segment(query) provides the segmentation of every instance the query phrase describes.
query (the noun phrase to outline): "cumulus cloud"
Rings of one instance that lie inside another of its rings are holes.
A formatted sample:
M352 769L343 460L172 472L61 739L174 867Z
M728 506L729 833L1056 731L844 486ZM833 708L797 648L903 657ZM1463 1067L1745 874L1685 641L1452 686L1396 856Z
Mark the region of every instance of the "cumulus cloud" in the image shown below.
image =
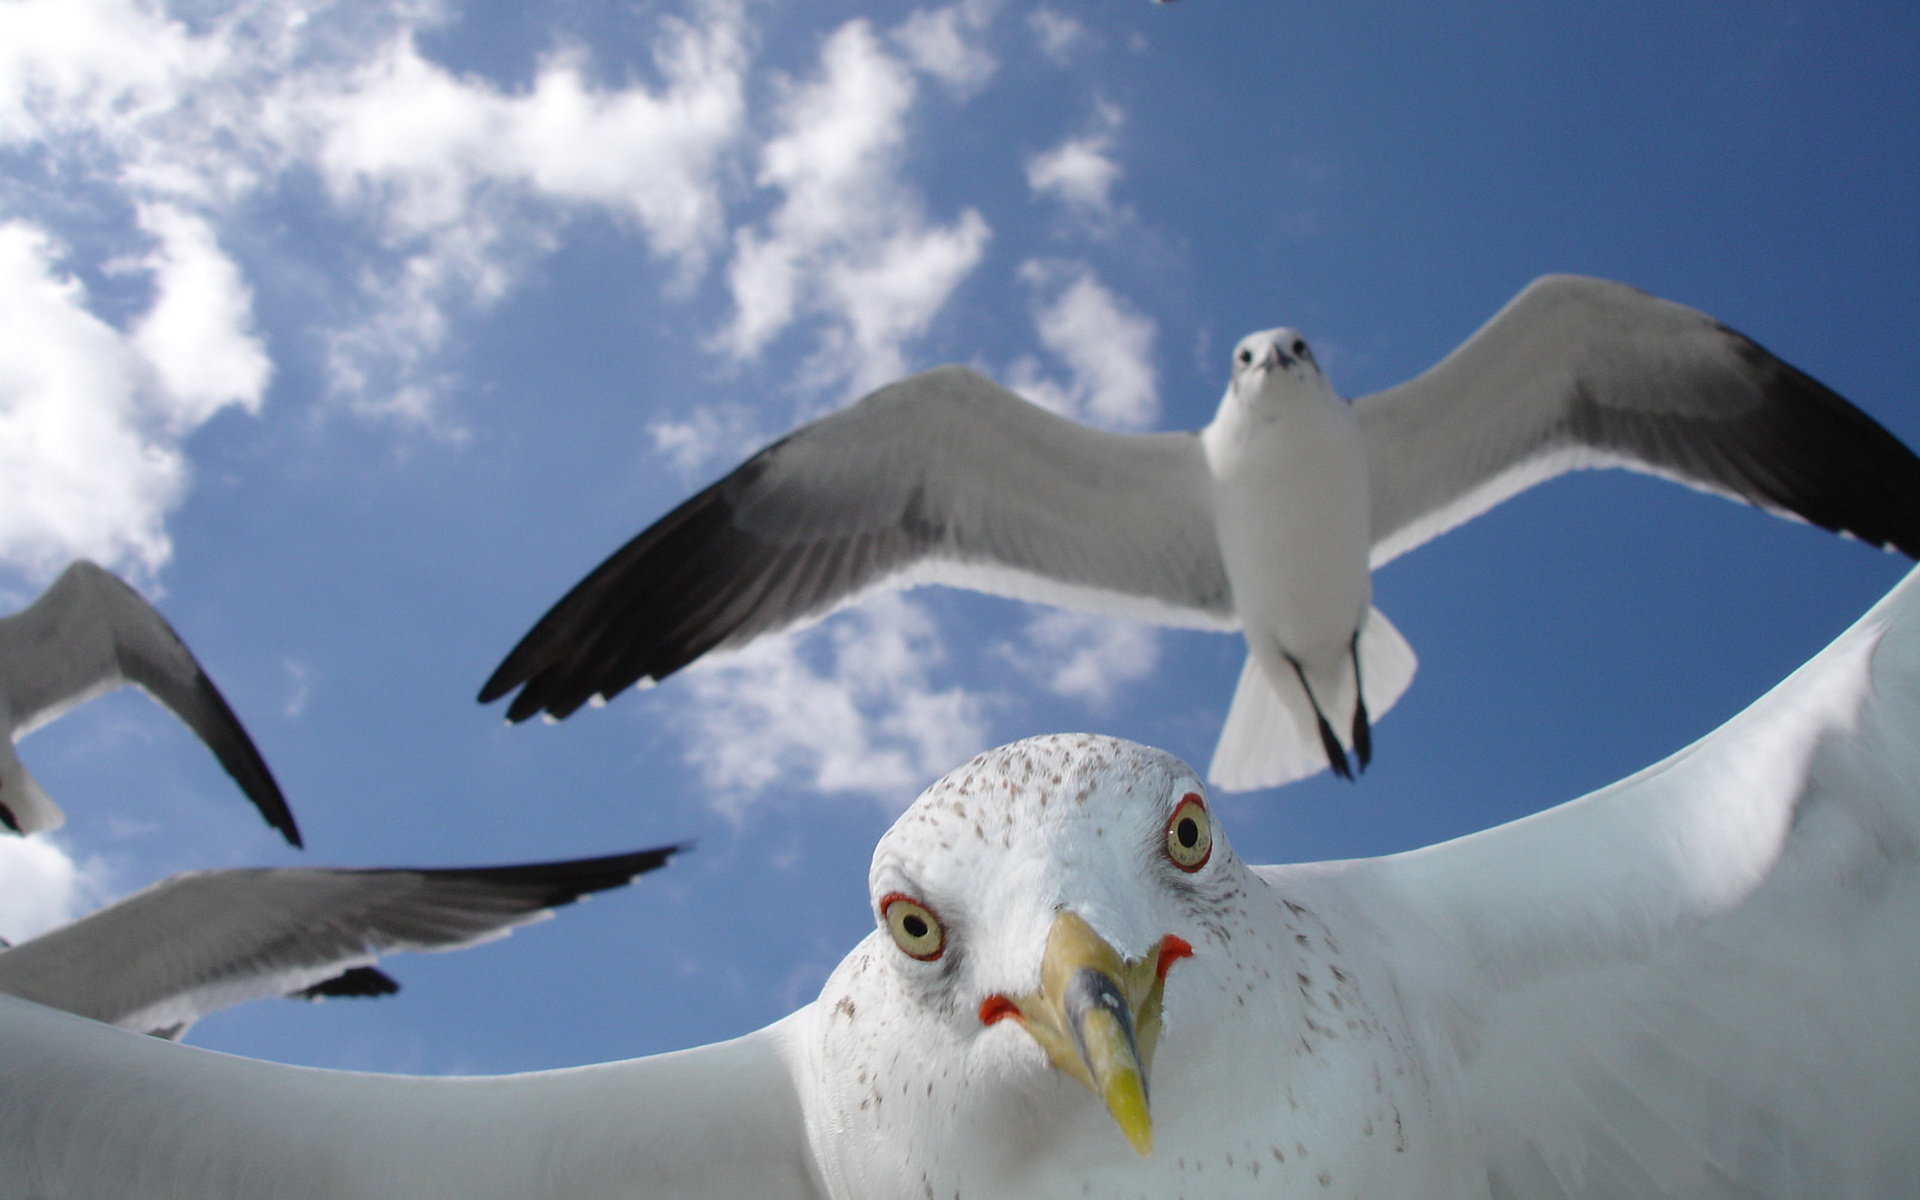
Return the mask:
M276 96L279 123L292 140L306 144L336 202L376 222L385 253L380 265L367 267L362 292L383 299L375 311L333 337L331 361L340 390L372 399L374 407L404 416L430 414L434 380L422 368L447 337L449 306L487 307L506 293L528 262L554 249L564 217L575 211L607 212L630 225L684 286L701 273L726 224L716 181L724 156L744 132L746 56L744 20L736 3L711 0L700 9L701 23L666 20L652 53L661 86L596 87L589 80L585 54L576 47L547 56L527 89L510 93L483 79L463 78L420 55L411 30L398 34L372 60L349 71L301 80Z
M999 5L998 0L964 0L944 8L916 11L891 35L915 67L939 79L959 96L970 96L984 87L997 69L997 60L976 37L989 26Z
M1089 31L1078 19L1048 4L1042 4L1028 15L1027 22L1043 52L1060 66L1068 65L1075 53L1092 41Z
M803 316L821 319L823 346L802 373L819 388L843 380L862 391L904 373L903 344L921 333L981 257L990 232L983 217L970 208L948 225L930 224L917 197L899 177L907 113L918 89L909 66L888 54L866 20L853 20L831 35L822 49L820 77L792 87L780 111L779 132L764 146L757 182L781 195L778 205L762 224L737 231L728 277L736 313L716 343L736 359L750 359Z
M1035 327L1042 344L1068 368L1064 383L1048 375L1033 356L1016 360L1008 374L1010 385L1037 403L1064 415L1120 431L1148 428L1158 419L1157 376L1151 359L1157 328L1153 321L1135 311L1097 279L1087 264L1034 260L1022 265L1020 275L1032 290Z
M1078 700L1096 709L1108 706L1121 686L1151 674L1158 664L1159 647L1158 632L1153 626L1101 615L1061 610L1044 610L1037 613L1024 629L1020 646L1002 646L1002 657L1012 662L1025 676L1059 697Z
M1115 214L1111 191L1124 172L1112 153L1123 118L1120 109L1103 102L1098 106L1089 130L1027 160L1026 175L1031 190L1063 203L1075 216L1097 229L1110 225Z
M0 889L0 938L17 943L65 923L98 905L105 895L105 869L97 860L75 861L56 840L46 834L23 837L0 835L0 879L6 882Z
M924 783L986 747L988 734L983 701L960 687L938 688L929 673L944 660L944 650L930 614L899 593L883 593L850 611L798 635L764 639L735 654L702 661L683 675L688 693L676 718L689 741L687 759L717 796L720 809L738 819L753 802L778 785L869 796L897 810L905 807Z
M128 333L92 313L85 285L59 265L59 250L46 231L20 220L0 225L0 556L44 575L76 555L152 573L171 553L164 520L184 494L187 471L180 440L224 406L258 407L267 378L266 356L251 332L248 293L202 221L178 212L156 208L146 215L159 238L159 248L131 269L152 274L155 300Z

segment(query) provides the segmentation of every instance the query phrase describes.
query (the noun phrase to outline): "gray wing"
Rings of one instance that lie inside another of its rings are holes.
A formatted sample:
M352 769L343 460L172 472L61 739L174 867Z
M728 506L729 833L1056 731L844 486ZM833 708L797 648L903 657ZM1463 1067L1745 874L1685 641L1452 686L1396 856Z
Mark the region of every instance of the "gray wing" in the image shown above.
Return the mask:
M420 1078L298 1068L218 1054L135 1035L12 998L0 998L0 1200L280 1200L390 1200L394 1197L458 1197L462 1200L602 1200L614 1196L664 1200L823 1200L827 1193L813 1164L800 1097L806 1079L794 1030L809 1010L745 1037L680 1052L602 1065L508 1076Z
M776 442L642 532L573 587L509 653L479 693L484 704L520 687L506 714L515 722L542 711L563 718L593 697L609 698L637 681L661 679L707 653L820 617L875 587L938 583L1182 625L1226 629L1237 626L1214 530L1209 477L1197 436L1190 433L1126 435L1093 430L1048 413L969 368L949 365L901 380Z
M1831 390L1705 314L1613 282L1573 276L1547 276L1535 281L1465 343L1420 377L1356 402L1370 471L1373 532L1372 564L1376 567L1537 482L1579 468L1626 467L1734 498L1881 546L1920 557L1920 459L1884 428Z
M140 1032L174 1035L209 1012L248 1000L308 993L347 994L356 986L380 990L364 972L337 983L338 978L390 951L451 949L498 937L588 893L617 887L665 864L684 847L666 846L622 855L496 867L440 869L254 869L177 874L101 910L0 953L0 990Z
M1399 997L1432 1022L1431 1059L1467 1110L1491 1196L1561 1200L1623 1196L1870 1198L1920 1195L1920 1147L1911 1130L1920 1101L1920 713L1920 575L1914 574L1822 654L1722 728L1658 765L1581 800L1454 842L1346 867L1337 884L1394 949Z
M124 582L91 562L80 560L72 563L30 607L0 621L0 687L5 689L15 739L92 697L128 684L137 684L196 733L265 818L291 845L303 845L294 817L261 754L217 688L166 620Z

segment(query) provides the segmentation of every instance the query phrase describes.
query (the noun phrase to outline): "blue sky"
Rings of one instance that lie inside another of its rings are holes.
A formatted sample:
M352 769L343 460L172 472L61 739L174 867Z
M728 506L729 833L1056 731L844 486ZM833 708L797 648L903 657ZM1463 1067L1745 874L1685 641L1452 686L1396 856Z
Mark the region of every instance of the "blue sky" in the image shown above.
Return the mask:
M0 603L21 605L73 554L115 566L153 597L209 667L277 772L308 838L304 856L280 844L183 728L133 694L100 699L24 740L21 754L70 817L53 837L0 844L0 934L15 937L179 869L245 865L456 865L603 853L692 838L699 848L670 869L480 950L392 959L403 995L381 1003L254 1004L203 1022L197 1044L292 1062L418 1072L522 1070L662 1051L746 1032L806 1001L869 924L864 871L874 840L919 788L978 749L1038 732L1091 728L1207 761L1244 654L1237 637L1149 629L935 589L887 598L554 726L509 727L472 697L499 658L555 598L628 536L771 437L905 371L962 360L1080 417L1118 428L1194 428L1212 415L1238 337L1279 323L1300 327L1341 391L1360 396L1425 369L1543 271L1606 275L1708 311L1839 390L1911 444L1920 444L1912 343L1920 318L1920 13L1911 4L1663 3L1537 14L1490 6L1056 0L919 6L768 2L365 4L8 0L0 5ZM1900 577L1905 561L1668 484L1609 472L1553 481L1389 565L1375 596L1422 657L1413 688L1376 729L1376 763L1357 787L1324 777L1218 801L1235 847L1252 862L1347 857L1413 847L1538 810L1638 769L1712 728L1821 647Z

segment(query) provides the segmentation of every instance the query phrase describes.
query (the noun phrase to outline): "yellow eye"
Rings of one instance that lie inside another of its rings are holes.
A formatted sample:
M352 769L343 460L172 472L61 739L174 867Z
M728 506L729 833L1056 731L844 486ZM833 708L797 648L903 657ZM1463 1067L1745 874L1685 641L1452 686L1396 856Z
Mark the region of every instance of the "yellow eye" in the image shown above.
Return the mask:
M1176 807L1166 826L1166 852L1169 859L1182 870L1190 873L1198 870L1208 862L1212 847L1210 818L1201 797L1195 793L1187 793Z
M932 961L940 957L944 949L944 931L937 917L923 904L901 893L891 893L882 898L880 905L882 916L894 941L904 953L917 960Z

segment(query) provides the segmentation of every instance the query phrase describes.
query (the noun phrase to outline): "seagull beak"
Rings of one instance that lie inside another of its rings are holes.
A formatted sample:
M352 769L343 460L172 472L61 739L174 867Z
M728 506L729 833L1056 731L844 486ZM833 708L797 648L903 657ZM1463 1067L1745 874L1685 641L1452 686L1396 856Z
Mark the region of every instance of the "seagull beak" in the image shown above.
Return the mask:
M1076 913L1062 909L1053 921L1042 963L1040 991L1016 997L991 995L980 1009L985 1024L1014 1016L1048 1055L1054 1066L1082 1082L1104 1103L1135 1151L1145 1157L1152 1149L1152 1133L1148 1094L1148 1071L1160 1029L1164 975L1172 962L1193 952L1186 941L1169 935L1139 960L1126 960Z

